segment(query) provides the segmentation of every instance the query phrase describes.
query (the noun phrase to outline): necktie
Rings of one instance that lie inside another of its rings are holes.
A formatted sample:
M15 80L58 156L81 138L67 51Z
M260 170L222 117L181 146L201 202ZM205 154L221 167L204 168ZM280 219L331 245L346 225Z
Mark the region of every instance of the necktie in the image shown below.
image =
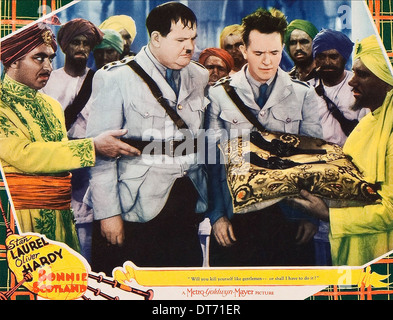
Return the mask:
M260 107L261 108L263 107L266 101L266 93L268 86L266 83L259 87L259 96L257 100L257 103Z
M172 69L167 68L166 71L166 79L168 83L171 87L177 96L178 94L178 90L174 77L174 73L173 75L174 70Z

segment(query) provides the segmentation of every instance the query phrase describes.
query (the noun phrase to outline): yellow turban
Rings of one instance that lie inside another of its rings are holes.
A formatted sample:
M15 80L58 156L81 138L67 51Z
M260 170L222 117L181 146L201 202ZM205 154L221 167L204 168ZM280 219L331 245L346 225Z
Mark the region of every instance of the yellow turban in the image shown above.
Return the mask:
M233 24L235 25L230 25L224 28L221 33L220 36L220 48L224 48L224 39L228 36L233 34L234 35L240 35L238 36L242 37L242 26L238 24Z
M371 121L371 114L369 114L359 123L358 128L361 128L363 132L373 132L372 140L366 146L362 145L362 139L354 132L349 136L344 146L344 152L355 157L356 153L359 157L363 155L367 155L367 168L362 168L366 172L365 179L370 182L384 182L386 179L386 175L391 173L386 172L386 155L388 143L393 129L393 89L387 94L382 106L377 109L373 112L378 117ZM358 59L376 76L393 87L393 78L385 57L382 52L381 47L376 36L373 35L364 39L356 44L354 56L354 60Z
M393 86L393 79L391 71L388 66L385 56L384 56L380 45L375 34L366 38L361 41L356 43L354 56L354 60L359 59L372 73L383 81Z
M119 32L125 29L131 36L131 40L134 41L135 38L137 33L135 21L129 16L125 15L116 15L110 17L103 22L99 27L101 30L106 29L110 29Z

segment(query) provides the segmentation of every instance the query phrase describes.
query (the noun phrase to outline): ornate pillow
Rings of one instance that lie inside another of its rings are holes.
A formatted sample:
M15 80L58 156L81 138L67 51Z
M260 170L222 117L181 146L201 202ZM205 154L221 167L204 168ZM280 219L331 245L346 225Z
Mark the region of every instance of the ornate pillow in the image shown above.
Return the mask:
M268 206L285 198L298 196L301 189L305 189L312 193L325 199L330 207L355 206L370 204L380 202L380 197L376 191L378 187L363 180L363 176L338 145L330 143L320 139L290 134L253 131L249 136L242 136L232 139L220 144L221 151L224 156L228 185L232 196L234 213L244 213L257 210Z

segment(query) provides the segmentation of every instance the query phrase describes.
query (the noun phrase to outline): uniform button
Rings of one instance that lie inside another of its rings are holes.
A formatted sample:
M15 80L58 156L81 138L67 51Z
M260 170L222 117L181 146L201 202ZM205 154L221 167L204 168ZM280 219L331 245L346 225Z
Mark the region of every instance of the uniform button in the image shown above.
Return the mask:
M266 111L261 111L260 115L263 117L266 115Z
M183 106L182 105L178 105L177 109L178 107L178 110L182 110L183 108Z
M292 120L289 118L287 118L286 121L286 123L290 123Z
M233 121L234 124L237 124L238 122L237 118L236 120L235 118Z
M149 115L149 112L147 112L143 115L146 117L150 116Z
M187 175L187 171L183 171L183 176L186 176Z

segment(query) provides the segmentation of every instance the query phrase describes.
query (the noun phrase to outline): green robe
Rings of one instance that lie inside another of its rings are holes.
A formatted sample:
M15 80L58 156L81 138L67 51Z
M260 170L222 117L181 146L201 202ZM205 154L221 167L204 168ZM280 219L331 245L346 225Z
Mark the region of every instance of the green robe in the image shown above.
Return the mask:
M95 152L93 139L68 140L65 126L63 110L58 102L50 97L16 81L5 75L0 88L0 159L2 167L5 173L19 173L37 175L50 175L63 174L74 169L93 166L95 162ZM49 239L64 242L74 249L79 251L79 243L76 233L72 210L34 209L15 210L21 232L34 232L44 234Z

